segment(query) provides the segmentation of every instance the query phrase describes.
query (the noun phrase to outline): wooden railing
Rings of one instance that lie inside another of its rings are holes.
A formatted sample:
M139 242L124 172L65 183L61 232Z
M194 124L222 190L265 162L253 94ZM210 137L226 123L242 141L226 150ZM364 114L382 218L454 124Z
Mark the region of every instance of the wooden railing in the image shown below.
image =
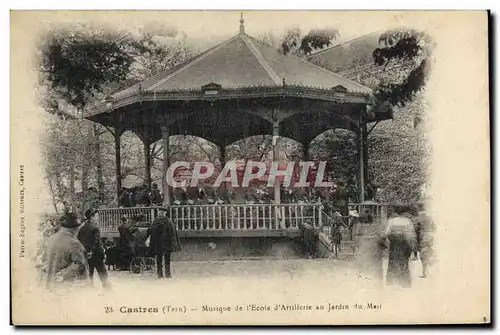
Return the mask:
M346 253L355 255L356 243L354 238L353 240L352 222L363 218L354 218L350 216L340 216L330 215L322 211L321 214L323 224L319 231L320 242L331 252L333 251L332 237L332 227L337 224L340 225L340 230L342 237L342 243L349 245L349 249L346 249L345 245L341 248L341 254ZM376 203L365 203L361 204L348 204L349 211L355 210L359 214L364 215L367 210L372 216L372 223L380 222L385 223L387 222L387 205ZM337 257L342 257L342 255L337 255Z
M332 235L332 229L335 224L340 225L340 229L342 236L342 240L351 240L351 235L349 231L349 222L350 218L343 216L329 216L326 212L322 211L321 215L323 224L320 228L320 232L327 238L331 241Z
M387 222L387 205L378 203L354 203L348 205L349 210L355 210L362 217L367 210L373 217L374 221L381 222Z
M165 210L165 208L156 206L154 207L140 207L118 208L106 208L98 210L98 223L101 233L116 233L119 225L121 224L121 220L124 216L130 220L138 216L144 216L144 221L151 222L158 216L158 211Z
M344 241L351 239L349 228L350 217L335 217L334 215L325 213L321 204L317 203L292 203L288 204L235 204L213 205L176 205L168 208L170 216L176 225L178 230L187 232L234 231L258 232L263 231L296 231L308 222L326 238L331 239L331 228L334 223L340 223ZM102 233L107 234L116 234L122 218L126 216L129 220L142 215L146 224L154 221L160 211L168 210L163 207L155 207L111 208L99 209L98 214L98 223ZM382 222L387 222L387 206L382 204L368 204L350 204L349 209L361 214L368 210L372 214L373 221Z
M169 207L168 211L179 231L205 231L228 230L292 230L297 229L309 222L313 226L318 229L322 226L321 204L293 204L235 204L213 205L177 205ZM142 214L145 220L150 223L158 216L158 212L166 209L162 207L135 207L133 208L112 208L100 209L98 213L98 220L101 231L105 233L116 233L122 217L131 219Z

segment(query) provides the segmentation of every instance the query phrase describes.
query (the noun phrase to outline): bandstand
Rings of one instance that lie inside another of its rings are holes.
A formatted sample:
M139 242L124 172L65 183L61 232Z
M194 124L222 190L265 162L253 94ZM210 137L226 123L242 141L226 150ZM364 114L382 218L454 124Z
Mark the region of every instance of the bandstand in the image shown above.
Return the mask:
M354 131L358 135L360 203L364 202L364 180L366 176L365 151L369 124L392 118L388 113L369 109L372 96L371 89L294 56L286 55L246 34L242 17L238 34L182 64L162 72L142 82L112 94L103 102L86 111L85 118L114 129L116 157L116 193L121 191L121 170L120 137L126 130L134 133L144 142L146 182L151 186L151 159L149 146L160 139L163 147L163 207L123 208L101 209L100 215L102 233L115 234L121 215L145 214L150 221L154 218L158 210L167 209L176 223L181 237L224 236L250 237L269 236L297 236L304 221L310 220L317 229L323 225L325 217L320 204L285 204L280 202L280 185L275 183L273 204L237 204L180 206L172 204L172 189L164 180L170 163L169 138L174 135L194 135L210 141L219 147L222 165L225 159L225 148L236 141L255 135L273 135L273 160L279 160L279 139L287 137L302 143L304 160L308 160L309 143L321 133L331 129L341 128Z

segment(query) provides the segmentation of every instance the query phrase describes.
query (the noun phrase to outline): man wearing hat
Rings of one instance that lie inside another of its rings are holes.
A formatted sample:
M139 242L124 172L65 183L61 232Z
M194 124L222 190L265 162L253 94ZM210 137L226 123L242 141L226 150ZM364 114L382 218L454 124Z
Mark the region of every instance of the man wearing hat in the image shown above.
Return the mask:
M88 263L84 247L75 237L79 228L79 224L75 213L65 213L60 220L61 229L47 239L45 252L47 261L47 287L51 287L54 282L74 282L80 280L86 280L88 277Z
M181 250L181 247L176 228L174 224L165 211L160 211L158 216L148 230L146 238L150 236L150 253L156 257L157 273L158 278L164 278L162 277L172 278L171 274L170 257L172 252L176 252Z
M108 278L108 274L104 262L105 252L103 247L101 244L100 231L95 222L97 211L89 209L85 213L85 222L78 233L78 239L84 247L86 252L89 266L89 273L90 279L92 282L94 270L97 270L99 276L103 287L108 288L109 287Z

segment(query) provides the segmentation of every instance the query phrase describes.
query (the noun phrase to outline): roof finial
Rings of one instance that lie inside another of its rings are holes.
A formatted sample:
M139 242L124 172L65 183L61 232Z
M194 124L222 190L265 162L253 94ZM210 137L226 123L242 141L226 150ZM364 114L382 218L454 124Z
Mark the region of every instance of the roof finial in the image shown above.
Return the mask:
M243 14L241 11L241 17L239 23L240 21L240 34L245 34L245 30L244 21Z

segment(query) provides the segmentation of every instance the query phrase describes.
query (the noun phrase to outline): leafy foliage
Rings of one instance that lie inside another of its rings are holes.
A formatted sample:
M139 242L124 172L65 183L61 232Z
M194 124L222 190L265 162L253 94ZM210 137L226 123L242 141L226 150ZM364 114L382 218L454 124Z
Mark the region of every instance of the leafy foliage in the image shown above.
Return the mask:
M421 94L417 94L413 101L403 108L398 108L393 121L384 121L374 129L368 140L369 150L369 170L372 182L380 188L379 193L380 199L387 202L406 203L414 203L423 199L427 181L428 171L429 146L422 127L414 127L414 119L416 115L421 115L425 107L425 101Z
M390 63L395 63L400 66L391 66L392 80L386 80L381 82L375 92L375 97L377 101L384 102L388 102L393 106L403 107L413 100L414 96L424 88L428 76L432 44L430 38L423 32L412 29L399 29L386 32L381 35L379 40L380 46L373 51L373 59L376 65L383 66L385 71Z
M128 77L137 80L143 80L186 61L194 56L192 52L187 47L185 43L185 37L183 34L179 39L176 31L157 32L153 33L148 31L143 31L139 37L129 39L127 51L135 60Z
M330 130L317 137L310 145L310 154L312 158L320 160L326 160L327 164L330 168L330 172L337 181L341 180L345 181L355 179L358 169L358 156L356 143L357 139L355 133L347 130L339 129L337 130Z
M46 178L53 196L55 211L61 206L76 208L82 201L81 196L87 199L87 186L98 186L100 195L108 202L114 197L114 146L113 137L103 127L81 119L79 113L87 104L97 101L126 84L133 83L184 61L190 54L183 42L185 37L169 27L142 27L139 32L103 30L96 26L77 25L69 27L50 30L46 32L39 47L40 69L40 102L47 112L60 118L49 118L48 130L43 140L46 164ZM128 175L142 176L144 171L142 145L137 138L131 139L124 136L122 143L122 158L124 177ZM155 158L162 153L155 144L151 149ZM181 39L173 39L180 35Z
M43 41L41 48L41 82L69 104L79 109L83 108L94 95L108 85L125 79L129 72L133 59L125 50L116 34L96 31L89 29L83 29L79 31L67 30L52 31Z
M304 36L300 28L290 28L285 30L284 34L278 38L271 32L263 34L258 37L262 42L277 48L284 54L290 54L295 56L302 57L312 53L313 51L327 47L331 45L332 41L336 39L339 35L339 31L333 28L319 29L312 29Z

